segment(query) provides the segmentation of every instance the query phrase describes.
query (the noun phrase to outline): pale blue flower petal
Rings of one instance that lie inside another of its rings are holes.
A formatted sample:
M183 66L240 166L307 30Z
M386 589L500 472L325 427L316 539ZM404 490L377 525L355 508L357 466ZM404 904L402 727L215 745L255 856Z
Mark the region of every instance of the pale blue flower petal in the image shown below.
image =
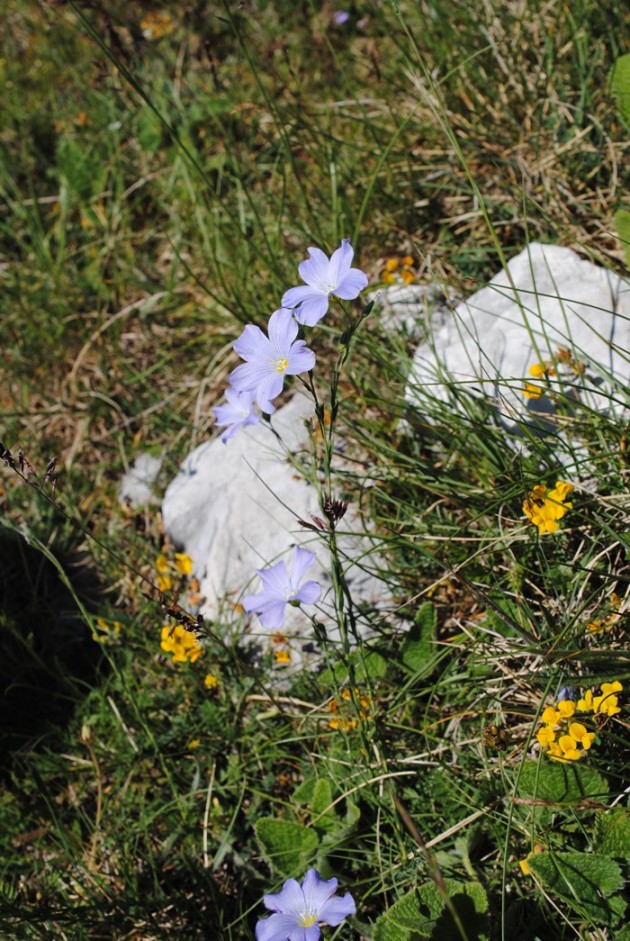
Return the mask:
M294 595L293 598L303 604L314 604L318 602L321 596L321 586L315 581L309 581L302 585Z
M294 343L289 358L289 363L284 372L289 375L298 375L311 370L314 368L316 361L315 355L310 349L306 347L305 341L299 340Z
M272 345L278 354L288 358L291 346L297 335L298 331L298 327L293 316L292 311L282 307L277 310L271 315L268 326L269 339Z
M302 889L306 906L310 910L319 911L322 905L335 893L338 883L338 879L323 880L319 874L315 869L309 869L304 878L302 885Z
M287 567L285 561L282 560L266 569L257 570L257 573L260 577L266 591L273 592L284 595L289 584L289 579Z
M295 546L294 555L290 580L290 586L293 591L296 591L303 577L307 570L312 564L315 558L314 553L300 546Z
M352 268L345 274L343 278L338 284L334 292L335 296L345 300L350 300L354 299L367 287L368 281L367 277L364 272L359 269Z
M240 336L233 344L233 348L241 358L246 360L260 358L269 345L269 341L261 329L257 326L251 324L246 326Z
M344 277L350 269L354 252L349 239L343 239L340 247L334 251L330 259L328 271L328 280L332 286L337 286L342 281Z
M259 920L256 926L256 941L287 941L292 935L293 930L296 928L296 921L293 916L280 913L276 913L267 918Z
M224 444L242 427L259 423L260 419L257 413L253 410L254 392L250 391L238 392L235 388L228 387L225 392L227 404L213 407L217 425L221 427L228 426L221 435L221 439Z
M297 322L307 326L314 326L323 318L327 311L329 304L328 297L317 293L313 292L294 310L294 315Z
M267 414L273 414L276 410L271 401L281 393L283 386L283 375L274 371L266 376L256 385L256 400L261 411Z
M313 247L309 247L308 252L311 257L303 261L298 266L298 271L300 276L305 283L315 287L319 287L322 281L326 281L329 273L329 260L325 253L318 248Z
M309 284L288 289L282 296L282 302L283 308L294 308L310 298L321 296L321 292L314 290Z
M272 911L293 913L298 917L304 905L304 898L301 886L294 878L286 879L281 892L268 894L263 897L263 902L266 908Z
M335 896L328 899L319 909L319 917L320 921L330 926L337 926L347 917L356 913L356 905L351 895L347 892L343 897Z
M257 613L262 626L266 629L273 630L279 630L284 626L286 602L279 601L264 610Z

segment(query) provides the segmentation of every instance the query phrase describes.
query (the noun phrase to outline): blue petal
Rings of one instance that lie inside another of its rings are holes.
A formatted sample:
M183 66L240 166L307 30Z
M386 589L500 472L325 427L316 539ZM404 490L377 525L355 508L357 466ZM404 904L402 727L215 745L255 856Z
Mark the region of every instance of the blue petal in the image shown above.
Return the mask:
M296 337L298 332L298 326L294 318L292 311L283 307L275 311L270 318L268 326L269 339L273 347L277 354L287 357L292 344Z
M351 895L348 893L342 897L334 896L328 899L319 909L319 919L324 923L333 927L339 925L347 916L356 914L356 905Z
M256 941L286 941L291 935L296 926L296 921L294 917L282 913L272 914L269 918L259 920L256 926Z
M318 582L312 580L303 584L294 595L292 599L299 601L302 604L314 604L318 602L321 596L321 588Z
M343 239L340 247L332 255L330 261L328 275L328 280L331 285L339 285L350 268L354 252L349 239Z
M309 326L315 326L321 320L328 310L328 297L320 293L312 292L309 297L305 298L300 306L294 311L294 315L297 322Z
M367 277L364 272L356 268L349 270L338 284L334 292L335 296L347 300L355 299L359 293L367 287L368 281Z
M311 286L297 286L286 291L282 298L282 304L284 308L294 308L311 298L315 296L318 297L324 296L323 291L315 291Z
M329 269L330 262L328 256L318 248L313 247L309 247L308 250L310 257L299 264L298 269L300 276L305 283L315 286L328 279Z

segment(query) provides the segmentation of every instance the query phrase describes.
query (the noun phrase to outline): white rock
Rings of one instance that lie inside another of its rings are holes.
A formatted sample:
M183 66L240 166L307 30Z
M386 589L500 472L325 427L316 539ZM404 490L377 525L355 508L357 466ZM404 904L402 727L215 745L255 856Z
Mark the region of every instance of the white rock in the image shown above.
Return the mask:
M119 501L134 508L152 502L156 499L151 488L156 480L162 465L162 456L154 456L146 451L138 455L133 465L124 475L120 483L119 492Z
M616 388L618 401L630 382L630 282L583 259L570 249L534 243L508 262L508 273L500 271L487 286L456 306L452 316L435 325L431 341L421 344L416 351L405 397L421 409L428 395L445 402L453 399L447 384L455 383L474 393L492 396L501 416L516 430L516 423L525 422L543 432L552 428L556 404L546 395L536 400L523 396L524 382L536 382L528 372L531 364L548 361L557 364L559 350L568 350L575 362L585 364L585 371L578 376L570 366L561 367L551 383L562 399L573 395L588 407L608 412L618 410L621 405L611 402L610 392Z
M301 545L316 553L316 560L306 577L317 580L324 585L324 597L317 610L310 606L304 611L288 606L284 630L298 634L305 640L312 640L313 628L305 612L315 614L333 639L338 639L333 615L328 552L322 540L296 523L299 518L310 522L310 514L322 515L317 489L300 475L287 458L301 453L309 461L310 433L306 424L314 417L313 401L300 393L272 416L272 424L282 443L264 423L240 429L225 445L218 437L197 447L183 462L178 475L167 488L162 509L165 527L170 539L192 557L195 575L201 580L201 593L206 599L199 612L211 621L221 617L223 622L243 617L234 611L244 593L260 591L261 584L255 571L283 559L290 563L294 544ZM348 563L347 576L356 603L380 604L389 596L382 582L363 571L360 556L370 548L358 519L351 508L338 526L342 549L356 562ZM254 614L248 619L251 632L267 635ZM348 529L360 535L342 536Z

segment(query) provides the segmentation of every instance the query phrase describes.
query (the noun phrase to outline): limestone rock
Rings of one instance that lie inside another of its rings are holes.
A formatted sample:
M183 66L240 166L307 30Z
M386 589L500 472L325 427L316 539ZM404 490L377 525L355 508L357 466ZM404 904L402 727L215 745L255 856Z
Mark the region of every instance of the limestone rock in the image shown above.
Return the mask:
M583 259L568 248L534 243L508 262L508 271L499 272L487 286L456 306L452 316L435 325L431 340L418 346L406 391L406 399L420 408L428 395L445 402L453 399L448 385L456 384L475 394L491 396L501 418L515 431L523 421L541 433L552 428L558 400L564 404L576 399L591 408L610 413L620 407L610 394L613 389L627 389L630 377L630 282ZM535 363L549 364L550 373L540 385L543 395L528 399L523 393L526 382L537 384L528 369Z

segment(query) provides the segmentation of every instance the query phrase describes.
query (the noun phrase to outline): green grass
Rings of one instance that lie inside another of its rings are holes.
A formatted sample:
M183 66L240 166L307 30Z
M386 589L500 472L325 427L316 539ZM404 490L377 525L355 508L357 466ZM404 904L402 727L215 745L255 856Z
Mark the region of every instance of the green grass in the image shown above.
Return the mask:
M360 326L338 377L339 335L346 323L336 311L315 334L318 391L340 402L333 433L353 459L324 482L361 509L376 544L365 565L379 568L395 600L387 618L369 611L374 636L356 649L326 647L327 668L298 674L276 694L273 643L250 636L233 610L211 628L200 660L177 667L159 648L164 615L151 588L165 540L157 508L128 512L117 501L117 481L139 451L165 452L162 488L190 448L214 434L212 415L235 359L230 347L245 323L265 324L309 244L329 251L349 235L373 287L381 284L386 258L411 254L420 283L439 282L463 296L484 283L506 259L535 239L566 245L623 274L624 252L611 220L628 193L627 134L608 88L612 63L624 50L625 4L453 3L350 5L350 23L335 28L328 4L293 2L173 6L165 36L146 38L139 5L109 3L108 13L70 4L38 6L7 0L0 63L5 93L1 132L2 440L16 461L2 470L0 673L5 703L0 730L0 935L18 939L251 939L263 896L313 865L354 894L358 915L325 937L394 941L431 937L519 941L626 939L622 878L628 859L626 711L603 719L588 759L569 767L531 756L540 714L564 685L580 689L630 677L627 653L627 424L580 408L568 421L567 438L596 486L579 487L558 534L543 537L522 518L522 502L534 485L563 479L558 462L541 441L519 450L487 405L452 386L460 411L425 395L414 409L403 399L414 343L381 330L376 309ZM52 456L58 455L57 489L41 481ZM351 609L340 590L337 615L352 633ZM98 618L122 627L97 644ZM322 448L304 460L307 476L322 466ZM524 876L517 863L529 854L533 875ZM435 925L421 930L421 918L433 909ZM401 911L411 919L415 936L400 926ZM209 671L220 679L215 690L203 685Z

